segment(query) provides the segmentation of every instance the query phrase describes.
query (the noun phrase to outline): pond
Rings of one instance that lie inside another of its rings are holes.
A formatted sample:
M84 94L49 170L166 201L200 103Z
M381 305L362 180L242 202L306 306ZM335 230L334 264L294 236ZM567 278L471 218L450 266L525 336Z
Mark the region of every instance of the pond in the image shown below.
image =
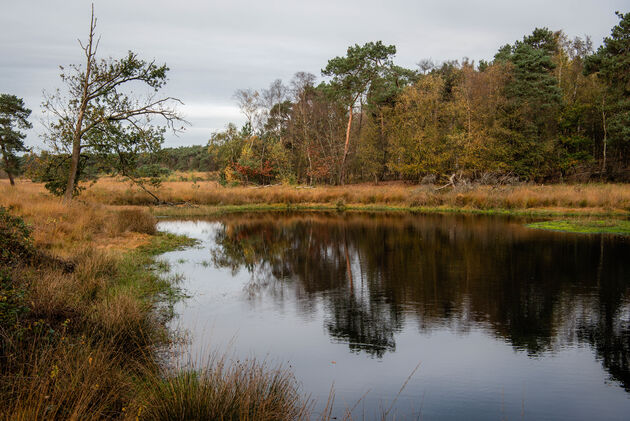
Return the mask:
M355 419L372 419L389 410L396 419L628 419L630 412L630 239L611 235L583 235L535 230L524 227L523 220L501 217L462 215L371 214L347 213L263 213L226 215L206 220L166 220L159 223L159 229L200 239L199 246L162 255L183 278L182 286L188 297L177 303L172 327L188 332L189 352L197 360L216 349L232 353L237 358L253 357L291 368L307 394L324 406L334 385L334 415L341 417L349 407Z

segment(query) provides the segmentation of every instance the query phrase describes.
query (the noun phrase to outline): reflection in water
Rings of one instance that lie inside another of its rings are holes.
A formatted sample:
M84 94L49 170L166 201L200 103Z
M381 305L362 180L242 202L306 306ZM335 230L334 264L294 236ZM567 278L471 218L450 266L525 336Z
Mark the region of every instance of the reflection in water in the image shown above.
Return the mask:
M225 217L217 230L211 252L215 267L230 268L234 274L244 267L251 275L250 293L265 291L278 303L285 301L298 302L302 313L310 314L315 297L324 301L325 309L325 328L333 339L347 344L352 352L364 352L379 358L396 350L396 334L407 324L414 323L425 333L446 328L460 332L481 328L532 356L554 351L570 345L591 345L612 378L630 392L630 244L626 239L610 236L583 236L535 231L523 227L520 221L469 216L357 215L302 214L298 215L258 214Z

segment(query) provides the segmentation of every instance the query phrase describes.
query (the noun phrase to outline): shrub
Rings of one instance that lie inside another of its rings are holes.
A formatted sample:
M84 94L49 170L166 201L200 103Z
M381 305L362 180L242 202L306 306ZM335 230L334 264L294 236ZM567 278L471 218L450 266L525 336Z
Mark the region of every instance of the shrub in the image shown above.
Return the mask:
M0 265L11 265L22 261L26 261L32 258L34 251L31 238L31 230L25 223L22 218L11 215L6 208L0 206Z

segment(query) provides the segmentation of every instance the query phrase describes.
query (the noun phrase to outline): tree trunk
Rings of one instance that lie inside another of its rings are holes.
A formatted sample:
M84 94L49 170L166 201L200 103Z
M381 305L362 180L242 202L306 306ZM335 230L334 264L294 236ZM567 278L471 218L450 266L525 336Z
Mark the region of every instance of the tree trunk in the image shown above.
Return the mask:
M310 150L307 146L308 169L309 167L308 173L309 185L312 185L313 183L313 176L312 163Z
M75 186L77 182L77 176L81 150L81 142L83 134L83 121L89 100L88 95L92 63L95 53L93 46L94 31L96 23L94 16L94 7L92 4L92 12L88 42L84 49L86 57L86 68L85 79L83 82L83 86L81 102L73 135L73 146L71 164L65 191L64 196L64 201L69 203L72 199Z
M75 130L75 135L73 141L73 148L71 160L71 164L65 191L64 196L64 201L68 202L72 200L75 185L77 176L81 149L81 140L80 136L77 136L77 131L80 131L81 123L80 120L77 124L77 130ZM79 119L82 120L82 115L80 115Z
M387 153L387 143L385 135L384 122L383 112L380 108L380 136L381 146L383 149L381 167L380 181L385 181L385 176L387 172L387 162L388 158Z
M5 170L8 176L10 183L11 186L14 186L15 184L13 176L11 172L10 163L9 164L8 154L3 144L2 146L3 158L5 166Z
M340 178L339 180L341 185L343 185L345 181L345 165L347 157L349 150L349 144L351 128L352 120L353 118L352 105L350 105L349 110L349 115L346 133L344 148L344 153L342 159L341 167L340 172Z
M603 139L603 159L602 166L600 174L600 181L604 175L606 170L607 150L607 128L606 123L605 104L605 100L606 99L602 98L602 119L604 136Z

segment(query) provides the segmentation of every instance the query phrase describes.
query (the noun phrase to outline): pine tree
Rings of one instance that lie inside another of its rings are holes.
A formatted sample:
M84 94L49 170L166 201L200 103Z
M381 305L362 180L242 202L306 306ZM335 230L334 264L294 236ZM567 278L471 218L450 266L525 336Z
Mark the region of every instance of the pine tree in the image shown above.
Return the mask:
M0 162L0 167L7 173L11 185L15 185L14 176L18 174L19 166L19 161L16 153L29 150L24 144L25 134L18 130L23 129L29 129L33 125L27 120L32 111L25 107L23 100L13 95L5 94L0 94L0 148L2 155L2 162Z

